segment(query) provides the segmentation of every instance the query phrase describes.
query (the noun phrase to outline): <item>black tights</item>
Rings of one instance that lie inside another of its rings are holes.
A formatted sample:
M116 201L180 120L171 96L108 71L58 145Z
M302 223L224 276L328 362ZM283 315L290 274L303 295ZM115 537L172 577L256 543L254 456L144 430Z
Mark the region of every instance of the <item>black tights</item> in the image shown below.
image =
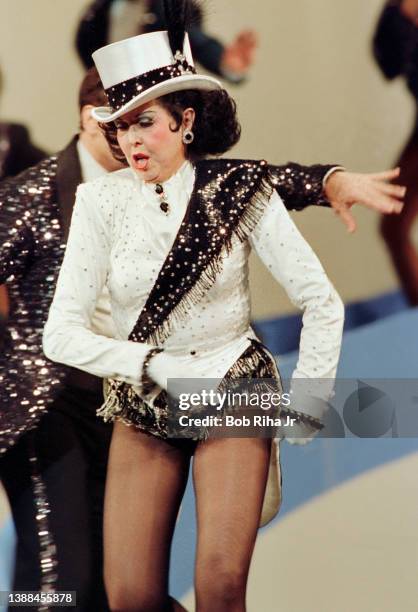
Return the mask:
M105 580L111 611L116 612L158 612L183 609L168 596L168 577L171 542L178 512L187 482L191 455L183 449L117 422L114 428L110 454L105 504L104 533L105 557ZM194 454L193 477L196 499L198 537L195 572L196 612L244 612L247 577L258 528L267 478L270 454L270 440L225 438L198 443Z

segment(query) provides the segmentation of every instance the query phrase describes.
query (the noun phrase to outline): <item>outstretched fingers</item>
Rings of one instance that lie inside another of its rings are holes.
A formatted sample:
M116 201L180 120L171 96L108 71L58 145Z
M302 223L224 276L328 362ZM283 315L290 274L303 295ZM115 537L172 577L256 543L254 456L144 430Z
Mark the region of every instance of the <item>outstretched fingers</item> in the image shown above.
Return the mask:
M371 173L367 175L374 180L381 181L390 181L394 180L399 177L400 173L400 169L398 166L397 168L391 169L389 170L376 173Z
M397 214L401 212L403 208L403 202L397 199L404 196L399 196L397 191L393 192L392 190L388 189L389 185L380 185L379 188L374 189L366 195L358 200L358 203L383 214Z
M389 196L391 196L397 199L402 200L404 199L407 190L406 187L399 185L387 183L379 183L379 189L384 193Z
M342 207L334 212L339 216L341 220L345 225L349 233L354 233L357 228L357 224L354 217L348 208Z

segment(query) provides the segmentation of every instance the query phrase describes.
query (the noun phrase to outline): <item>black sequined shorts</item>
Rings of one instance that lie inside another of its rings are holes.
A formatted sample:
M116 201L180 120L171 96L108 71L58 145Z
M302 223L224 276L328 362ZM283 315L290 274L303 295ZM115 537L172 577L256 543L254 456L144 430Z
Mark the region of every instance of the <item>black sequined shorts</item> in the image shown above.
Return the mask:
M126 403L111 415L107 412L107 418L113 420L119 420L130 426L133 426L146 433L164 439L170 444L188 449L192 452L199 440L206 439L207 433L202 437L202 431L197 431L195 437L192 432L181 431L173 432L169 425L169 409L167 393L163 390L151 405L143 401ZM219 388L221 391L222 385L228 385L235 380L248 380L257 379L258 392L282 392L280 376L274 359L264 345L255 339L250 339L251 343L227 372ZM260 388L260 381L264 388ZM279 411L275 410L276 417Z

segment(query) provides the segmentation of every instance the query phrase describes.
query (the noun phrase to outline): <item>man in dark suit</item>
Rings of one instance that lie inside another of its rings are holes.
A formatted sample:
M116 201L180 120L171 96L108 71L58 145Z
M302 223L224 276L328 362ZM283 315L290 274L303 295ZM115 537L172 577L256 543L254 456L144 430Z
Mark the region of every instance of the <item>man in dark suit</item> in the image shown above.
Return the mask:
M102 132L90 115L91 107L106 102L97 73L94 69L84 78L80 91L80 132L61 153L48 158L16 178L5 181L0 185L0 277L7 287L10 299L10 311L3 355L0 359L1 392L0 441L0 475L9 500L17 534L16 562L13 589L34 591L52 589L77 591L77 610L88 612L107 609L102 577L102 511L107 457L111 428L96 417L95 412L102 402L102 382L95 377L48 364L41 352L41 335L63 253L63 245L68 232L76 189L79 183L120 167L111 154ZM10 244L14 228L26 227L17 245Z
M94 0L83 15L79 24L76 37L76 46L81 60L87 69L94 64L90 56L97 49L109 43L138 34L166 29L163 5L162 0ZM216 39L204 32L202 12L197 2L192 2L193 24L188 30L193 56L205 69L231 82L240 83L245 79L247 73L253 62L257 41L253 31L244 31L239 33L234 42L226 46Z

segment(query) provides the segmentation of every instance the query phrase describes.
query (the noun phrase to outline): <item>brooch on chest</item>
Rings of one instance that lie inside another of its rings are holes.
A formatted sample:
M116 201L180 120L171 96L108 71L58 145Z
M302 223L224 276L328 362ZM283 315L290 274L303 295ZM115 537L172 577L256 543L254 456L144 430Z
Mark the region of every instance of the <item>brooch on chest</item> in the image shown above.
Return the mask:
M165 194L163 185L159 183L157 183L155 187L155 191L158 196L160 200L160 204L159 205L162 212L167 215L170 213L170 206L166 200L166 196Z

